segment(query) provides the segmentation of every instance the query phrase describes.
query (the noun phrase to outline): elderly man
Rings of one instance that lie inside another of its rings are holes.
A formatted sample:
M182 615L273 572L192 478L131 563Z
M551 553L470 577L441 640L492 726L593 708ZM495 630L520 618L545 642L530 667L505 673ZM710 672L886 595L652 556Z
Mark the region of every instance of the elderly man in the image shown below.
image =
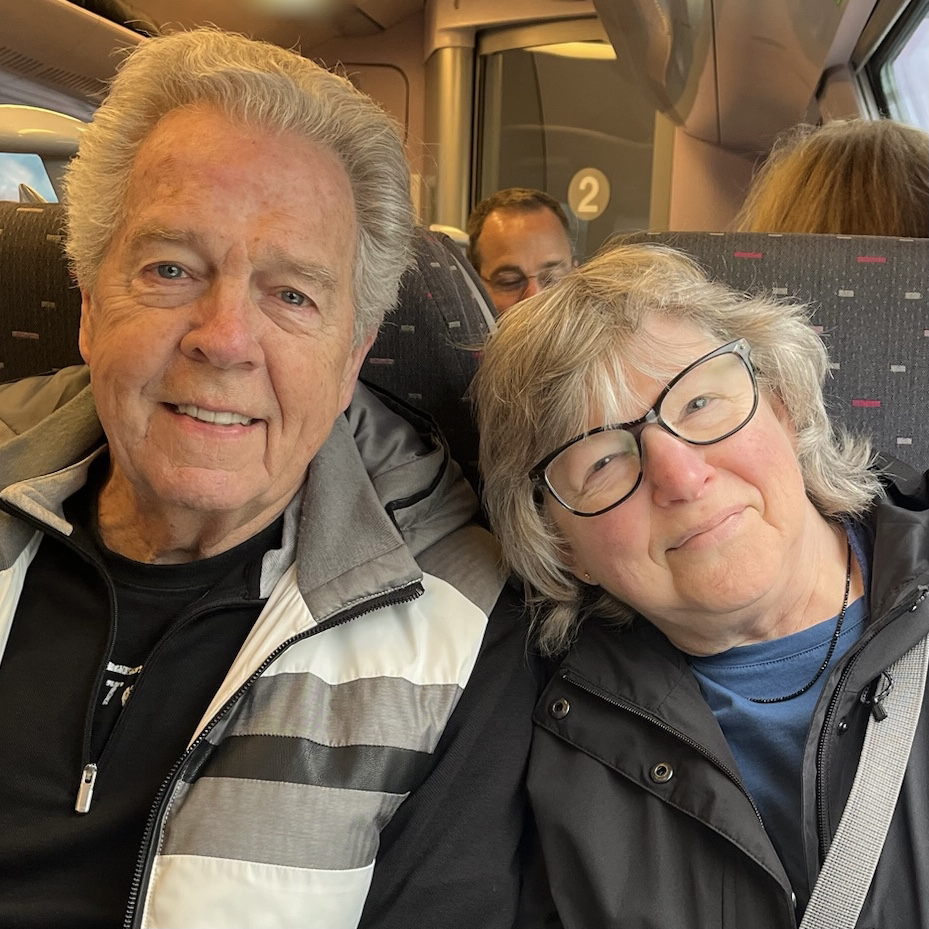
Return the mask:
M128 58L83 139L68 179L68 246L84 299L79 346L87 366L0 389L5 440L0 449L0 748L7 774L0 816L0 925L21 927L192 926L392 927L512 925L519 882L523 771L535 682L525 655L518 603L505 590L490 537L472 523L476 502L428 430L356 385L357 372L408 259L412 214L402 144L389 118L347 82L289 51L206 29L147 41Z
M543 191L525 188L508 188L499 191L482 201L472 211L467 224L469 242L467 256L485 284L497 312L501 313L527 297L532 296L558 280L578 263L573 257L569 222L563 209L557 201Z

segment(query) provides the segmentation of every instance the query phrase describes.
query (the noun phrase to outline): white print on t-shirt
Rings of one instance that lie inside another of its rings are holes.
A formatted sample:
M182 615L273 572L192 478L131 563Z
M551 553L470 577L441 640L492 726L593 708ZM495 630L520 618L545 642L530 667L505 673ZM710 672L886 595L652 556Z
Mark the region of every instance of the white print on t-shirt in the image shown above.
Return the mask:
M101 704L108 705L113 697L124 687L121 697L121 702L124 706L131 691L135 678L141 671L143 666L132 667L108 662L106 671L115 676L105 678L104 685L108 689ZM115 675L122 675L116 678Z

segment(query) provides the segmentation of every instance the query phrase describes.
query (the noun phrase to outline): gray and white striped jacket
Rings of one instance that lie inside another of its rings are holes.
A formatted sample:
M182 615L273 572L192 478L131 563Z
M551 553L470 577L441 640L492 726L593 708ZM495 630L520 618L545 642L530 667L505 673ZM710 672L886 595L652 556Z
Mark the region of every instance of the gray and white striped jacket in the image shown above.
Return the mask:
M155 806L128 907L127 926L292 926L334 929L358 926L376 865L381 829L429 773L437 744L473 672L489 618L504 584L491 536L473 524L476 500L439 445L431 447L362 386L311 465L306 483L285 514L284 547L264 556L261 583L266 605ZM87 467L104 442L83 369L68 369L50 381L16 385L18 414L0 424L0 495L8 512L0 513L0 655L27 571L44 534L16 512L67 533L61 504L85 479ZM53 412L42 408L43 396L50 396Z

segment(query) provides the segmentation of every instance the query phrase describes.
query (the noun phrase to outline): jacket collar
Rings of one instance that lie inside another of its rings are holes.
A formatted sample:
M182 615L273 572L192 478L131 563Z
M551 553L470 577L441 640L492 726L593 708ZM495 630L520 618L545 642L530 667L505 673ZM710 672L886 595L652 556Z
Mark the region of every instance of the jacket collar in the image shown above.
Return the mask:
M886 494L876 502L868 520L874 534L874 555L870 599L872 616L877 616L894 608L919 584L926 585L929 572L929 551L926 540L929 529L929 472L920 473L897 461L886 460L881 462Z
M309 466L306 483L286 510L282 549L267 554L263 562L261 593L267 594L296 555L298 586L315 618L322 620L343 607L409 585L422 577L414 557L475 517L477 499L452 461L432 421L385 394L377 398L372 390L359 383L347 414L338 418L328 438ZM8 483L0 494L0 499L67 535L71 529L63 518L63 501L85 482L90 462L105 448L89 385L0 449L0 468ZM0 512L0 567L8 567L25 547L35 530L17 517ZM86 368L77 376L86 378Z
M477 508L477 499L448 456L447 448L429 418L406 407L385 393L376 398L372 390L359 384L347 414L337 420L329 437L310 465L303 495L297 535L297 582L316 620L321 621L346 606L405 587L423 577L415 556L473 519Z

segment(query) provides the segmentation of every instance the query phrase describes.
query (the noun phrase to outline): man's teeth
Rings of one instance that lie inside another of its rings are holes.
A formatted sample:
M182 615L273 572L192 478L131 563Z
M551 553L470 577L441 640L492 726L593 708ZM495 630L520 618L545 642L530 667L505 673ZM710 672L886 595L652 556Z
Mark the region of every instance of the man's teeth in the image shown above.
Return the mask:
M177 412L204 422L225 425L237 424L248 425L254 421L240 413L229 411L213 411L202 409L194 405L186 404L176 405Z

